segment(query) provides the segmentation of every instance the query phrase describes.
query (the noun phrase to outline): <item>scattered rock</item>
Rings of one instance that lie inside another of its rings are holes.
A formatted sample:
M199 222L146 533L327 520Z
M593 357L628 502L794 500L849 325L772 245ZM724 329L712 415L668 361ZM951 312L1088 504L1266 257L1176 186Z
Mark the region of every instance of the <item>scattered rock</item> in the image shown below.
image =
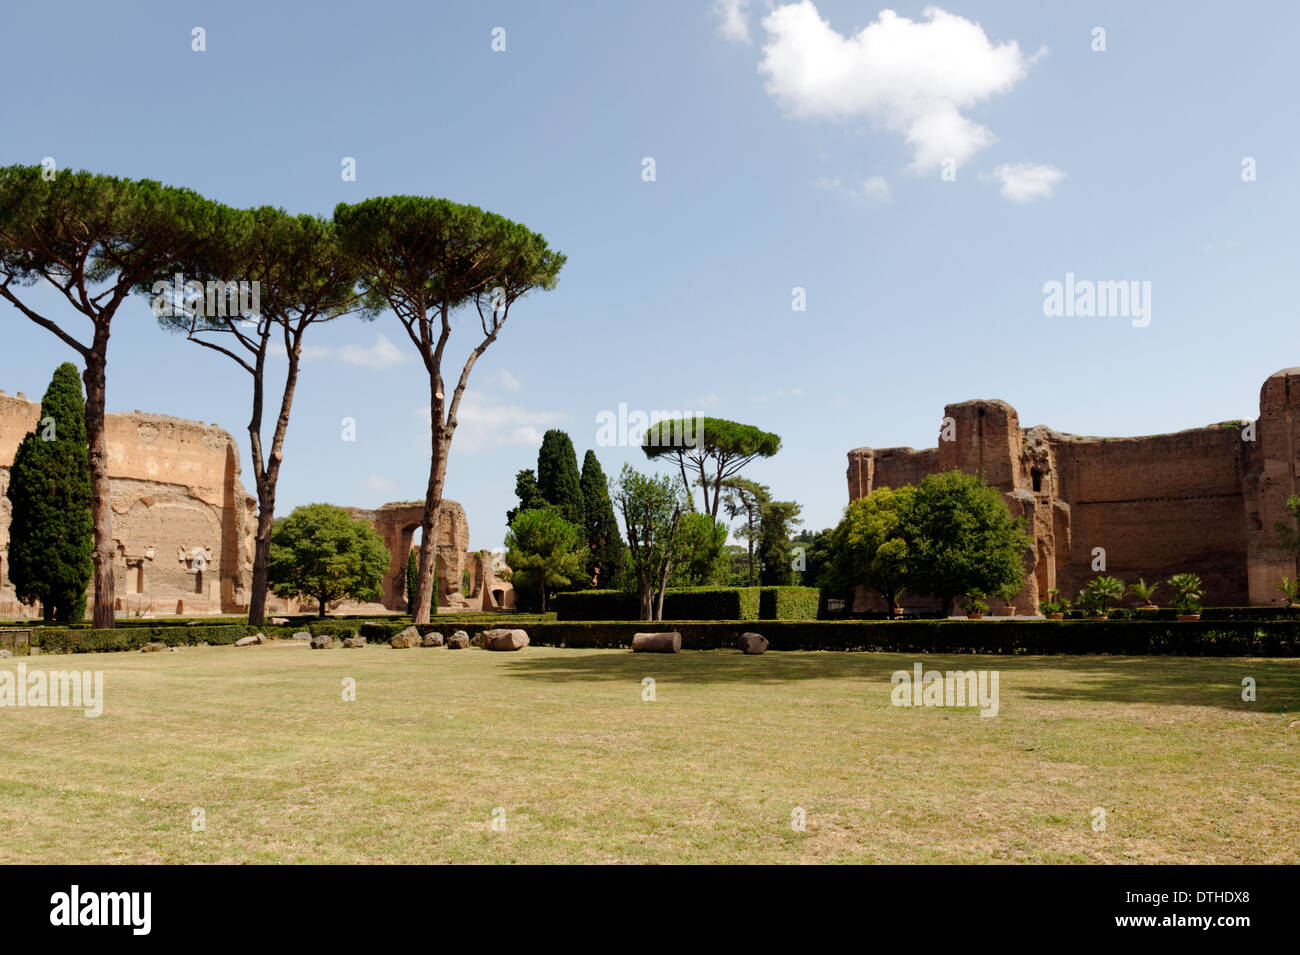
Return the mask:
M270 621L271 625L276 626L286 626L289 622L287 618L279 617L273 617Z
M446 644L448 649L464 649L470 647L470 639L468 634L462 630L457 630L447 639Z
M420 645L421 639L417 628L413 626L409 626L390 638L390 646L396 649L412 648Z
M238 647L266 644L266 637L260 632L254 635L248 635L236 641L234 645Z
M141 648L141 652L147 653L167 651L169 647L167 644L155 641L147 643Z
M310 641L312 638L310 633L306 631L300 631L292 634L292 639L294 640L306 642Z
M679 653L681 648L681 632L674 632L638 633L634 635L632 643L632 652Z
M481 631L477 631L470 639L470 646L481 648L484 646L484 633Z
M752 632L746 632L741 635L739 644L743 654L756 655L765 653L769 646L769 641L760 634Z
M0 650L0 659L5 659L12 658L14 655L12 651L7 649L2 649L4 650Z
M368 642L366 637L358 635L354 635L343 640L343 646L346 648L362 648L367 646Z
M526 631L519 629L493 629L483 632L483 645L487 650L498 651L517 651L529 645L530 641Z
M310 640L310 646L312 650L321 649L330 649L334 648L334 643L333 638L328 635L320 634L321 635L312 636Z
M429 632L422 635L421 640L422 647L442 647L444 644L444 636L439 632Z

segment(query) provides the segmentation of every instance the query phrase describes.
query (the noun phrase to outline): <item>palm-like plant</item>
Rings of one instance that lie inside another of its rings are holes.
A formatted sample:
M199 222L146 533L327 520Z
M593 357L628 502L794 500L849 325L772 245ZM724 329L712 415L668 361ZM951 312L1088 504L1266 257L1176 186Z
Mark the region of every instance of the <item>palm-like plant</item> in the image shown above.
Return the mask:
M1201 609L1200 600L1203 595L1202 583L1198 575L1185 572L1171 576L1167 582L1173 596L1171 603L1180 614L1187 615L1198 614Z
M1130 586L1129 593L1139 599L1142 603L1145 609L1155 608L1153 598L1160 585L1158 581L1151 584L1146 584L1144 580L1140 578L1138 582Z
M1109 576L1099 576L1090 581L1081 593L1081 602L1098 616L1106 616L1109 602L1122 600L1125 590L1123 581L1117 577Z
M1293 607L1300 602L1300 579L1295 579L1283 577L1277 586L1277 590L1287 598L1287 607Z

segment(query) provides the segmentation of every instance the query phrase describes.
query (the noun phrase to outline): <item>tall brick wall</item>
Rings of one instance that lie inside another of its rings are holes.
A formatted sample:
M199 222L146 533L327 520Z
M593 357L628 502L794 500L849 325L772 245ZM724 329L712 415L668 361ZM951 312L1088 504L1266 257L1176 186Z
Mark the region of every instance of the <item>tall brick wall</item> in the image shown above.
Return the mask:
M1282 576L1296 575L1295 558L1282 549L1273 529L1275 521L1286 519L1285 500L1299 488L1300 369L1285 369L1268 378L1261 390L1261 412L1257 422L1232 422L1170 434L1132 438L1080 437L1041 426L1022 430L1015 409L1002 401L969 401L947 406L938 448L924 450L859 448L849 453L849 500L855 500L877 487L895 487L938 471L953 469L980 475L1001 490L1012 513L1028 520L1035 548L1027 563L1027 585L1016 602L1021 611L1032 611L1051 587L1071 597L1098 572L1092 568L1103 548L1106 571L1127 580L1162 580L1181 570L1201 575L1209 604L1274 604L1282 600L1275 587Z

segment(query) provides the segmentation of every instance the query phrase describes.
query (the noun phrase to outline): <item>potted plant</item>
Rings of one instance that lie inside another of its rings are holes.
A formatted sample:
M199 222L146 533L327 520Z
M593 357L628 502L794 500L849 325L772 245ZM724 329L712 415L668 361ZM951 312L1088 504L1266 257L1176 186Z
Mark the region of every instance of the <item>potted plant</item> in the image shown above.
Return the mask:
M1171 576L1167 582L1173 596L1171 603L1177 613L1177 619L1181 622L1199 621L1201 608L1200 600L1203 595L1202 582L1197 575L1185 572Z
M1154 592L1160 587L1160 582L1154 582L1150 585L1146 584L1144 580L1140 578L1138 582L1130 586L1129 593L1138 598L1142 603L1137 609L1147 611L1154 611L1159 609L1153 601Z
M1286 597L1286 606L1289 608L1295 607L1300 601L1300 578L1294 579L1283 576L1276 589Z
M1059 598L1059 589L1049 589L1048 594L1049 600L1040 602L1039 607L1040 611L1047 620L1063 620L1065 613L1069 608L1069 602Z
M1016 609L1013 602L1023 588L1023 584L1017 580L1003 585L997 592L997 596L1003 601L1003 606L999 616L1010 617L1015 617Z
M981 591L973 590L967 594L966 600L962 603L962 608L966 615L967 619L977 620L982 618L984 613L989 609L987 604L983 603L981 598L985 596Z
M1125 589L1121 579L1111 576L1099 576L1090 581L1080 593L1081 603L1090 614L1088 620L1106 620L1109 601L1122 599Z

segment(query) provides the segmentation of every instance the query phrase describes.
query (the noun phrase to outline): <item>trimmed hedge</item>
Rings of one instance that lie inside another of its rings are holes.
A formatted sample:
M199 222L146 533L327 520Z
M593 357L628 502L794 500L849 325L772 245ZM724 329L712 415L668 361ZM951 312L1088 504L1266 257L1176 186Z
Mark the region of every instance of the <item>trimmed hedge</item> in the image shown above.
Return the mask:
M821 594L820 588L793 586L767 586L759 588L760 597L759 620L818 620Z
M635 622L561 622L536 624L527 628L532 644L573 648L628 648L636 632L672 629L681 632L683 650L735 649L743 631L761 632L769 641L771 650L809 650L939 653L1175 655L1192 656L1300 656L1300 629L1293 624L1270 622L1137 622L1007 621L974 622L941 620L867 621L766 621L756 624L710 621Z
M723 621L773 619L780 613L799 615L798 619L817 619L818 590L814 588L786 587L729 587L725 588L670 588L666 591L663 615L665 620L719 620ZM637 593L620 590L589 590L558 593L551 600L559 620L584 621L636 620L641 612Z
M138 650L148 642L160 642L172 646L207 644L224 645L232 644L252 631L245 623L209 626L134 627L114 629L97 629L42 628L33 634L33 641L44 653L82 653Z

